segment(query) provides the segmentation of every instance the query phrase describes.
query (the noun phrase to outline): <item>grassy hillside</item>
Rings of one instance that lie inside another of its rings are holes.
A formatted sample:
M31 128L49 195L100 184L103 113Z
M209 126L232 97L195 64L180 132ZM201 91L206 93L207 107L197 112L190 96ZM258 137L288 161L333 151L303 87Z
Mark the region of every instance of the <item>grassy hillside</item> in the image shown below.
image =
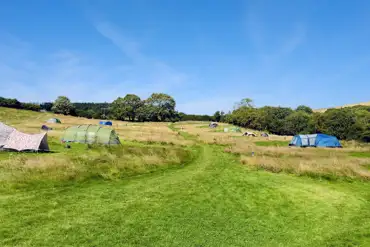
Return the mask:
M225 133L201 127L204 123L179 123L175 124L159 123L136 123L114 122L121 138L125 140L122 147L110 148L74 144L71 149L66 149L57 141L64 127L74 124L93 123L98 121L60 116L63 123L50 132L52 149L56 152L49 154L30 154L4 153L0 154L0 246L370 246L370 183L367 178L366 167L370 162L369 147L349 147L342 150L307 149L292 149L282 146L286 137L273 136L269 139L264 138L240 137L241 133ZM0 119L21 129L37 132L39 127L51 114L16 111L0 108Z
M351 107L359 105L370 106L370 102L362 102L364 103L350 104L342 106L334 107L332 108L340 109L338 108ZM320 109L313 110L316 112L324 112L330 108L322 108Z

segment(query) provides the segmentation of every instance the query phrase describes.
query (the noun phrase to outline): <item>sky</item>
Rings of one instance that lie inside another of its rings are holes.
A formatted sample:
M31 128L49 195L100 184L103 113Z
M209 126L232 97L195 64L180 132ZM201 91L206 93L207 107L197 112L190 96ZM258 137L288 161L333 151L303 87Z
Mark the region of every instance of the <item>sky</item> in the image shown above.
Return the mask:
M315 108L321 108L370 101L370 1L364 0L343 1L331 0L269 0L106 0L2 0L0 4L0 96L14 98L26 102L54 101L58 95L65 95L75 102L110 102L129 93L136 94L145 99L153 92L167 93L175 98L178 110L186 113L211 114L218 110L228 111L242 98L252 98L256 106L265 105L295 107L302 104Z

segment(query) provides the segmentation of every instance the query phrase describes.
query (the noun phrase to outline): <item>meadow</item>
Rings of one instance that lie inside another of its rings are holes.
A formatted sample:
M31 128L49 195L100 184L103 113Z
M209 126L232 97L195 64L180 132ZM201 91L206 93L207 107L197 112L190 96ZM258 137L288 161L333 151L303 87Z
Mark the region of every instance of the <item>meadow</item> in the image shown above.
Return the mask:
M115 121L113 127L120 137L123 145L115 147L105 147L94 145L73 144L68 150L59 141L66 127L81 124L96 124L99 120L56 115L63 124L47 124L54 129L48 133L51 154L0 152L0 246L370 246L370 146L354 143L344 143L344 149L314 149L290 148L286 146L291 137L287 136L253 137L242 137L240 133L224 133L222 128L231 126L222 124L217 129L209 129L205 122L155 123L138 123ZM41 125L54 114L0 108L0 121L27 133L39 133Z

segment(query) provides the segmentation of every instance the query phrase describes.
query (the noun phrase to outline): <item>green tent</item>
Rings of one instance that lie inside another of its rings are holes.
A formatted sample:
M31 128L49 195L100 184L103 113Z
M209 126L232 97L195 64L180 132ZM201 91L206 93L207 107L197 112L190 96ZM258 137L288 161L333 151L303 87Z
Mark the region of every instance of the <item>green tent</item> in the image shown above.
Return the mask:
M232 127L231 130L231 132L241 132L241 129L238 127Z
M47 120L47 123L61 123L60 119L56 118L49 118L51 119Z
M105 144L120 144L119 138L113 129L109 128L105 128L97 125L80 125L78 126L73 126L66 129L63 137L62 138L62 142L70 142L87 143L92 144L90 143Z

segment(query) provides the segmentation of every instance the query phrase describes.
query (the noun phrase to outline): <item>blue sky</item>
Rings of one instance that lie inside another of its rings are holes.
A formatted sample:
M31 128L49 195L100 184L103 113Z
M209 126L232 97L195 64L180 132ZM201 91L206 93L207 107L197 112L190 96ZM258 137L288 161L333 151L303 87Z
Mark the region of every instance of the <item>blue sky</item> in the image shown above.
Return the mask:
M166 92L177 100L177 109L189 113L212 113L218 110L230 110L236 101L247 97L252 98L257 106L270 105L295 107L302 104L317 108L361 102L370 100L370 1L364 0L345 1L329 0L282 0L278 1L206 0L37 0L30 1L17 0L5 0L0 2L0 96L17 98L22 101L40 102L53 100L59 95L66 95L73 101L109 102L128 93L134 93L145 99L153 92Z

